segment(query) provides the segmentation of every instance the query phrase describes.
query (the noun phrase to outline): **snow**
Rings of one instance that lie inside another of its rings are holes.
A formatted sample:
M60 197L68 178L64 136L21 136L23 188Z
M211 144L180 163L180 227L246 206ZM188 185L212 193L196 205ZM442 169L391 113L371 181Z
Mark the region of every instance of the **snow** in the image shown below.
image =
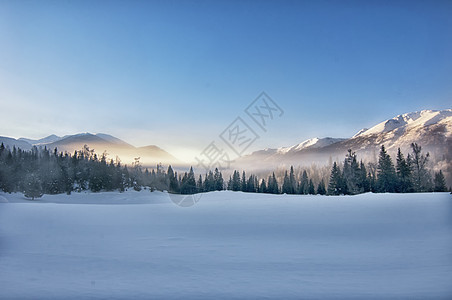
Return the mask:
M296 145L295 145L288 147L282 147L277 149L277 153L284 154L291 152L294 152L302 150L307 148L311 148L314 149L324 147L344 140L346 139L339 138L335 138L327 137L325 138L312 138L304 141Z
M198 203L190 207L180 207L171 202L167 193L143 191L139 192L112 193L91 193L45 196L39 200L29 201L19 194L0 194L9 203L0 203L0 299L214 299L243 299L256 298L279 299L450 299L452 295L452 199L448 193L414 194L370 194L336 197L249 194L225 191L203 194Z
M441 111L437 110L425 110L399 115L393 118L380 123L369 129L359 131L354 137L366 135L379 134L392 131L398 129L402 132L404 132L409 129L417 127L422 127L442 122L447 124L448 123L450 124L452 120L452 109L446 109Z

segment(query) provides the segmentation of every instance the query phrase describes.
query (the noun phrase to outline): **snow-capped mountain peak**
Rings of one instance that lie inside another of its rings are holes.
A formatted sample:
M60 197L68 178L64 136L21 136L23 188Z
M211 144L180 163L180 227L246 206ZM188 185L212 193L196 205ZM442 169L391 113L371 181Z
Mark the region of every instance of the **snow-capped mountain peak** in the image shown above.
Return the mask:
M397 116L393 118L382 122L369 129L365 130L363 129L352 137L380 134L396 130L404 131L409 128L413 128L419 126L421 127L437 123L447 118L452 117L452 109L447 109L445 110L425 110L414 112L402 114Z
M317 138L312 138L304 141L298 144L288 147L282 147L277 149L277 153L282 154L299 151L305 149L310 148L312 149L324 147L343 140L345 139L337 138L330 138L332 137L321 138L315 137Z

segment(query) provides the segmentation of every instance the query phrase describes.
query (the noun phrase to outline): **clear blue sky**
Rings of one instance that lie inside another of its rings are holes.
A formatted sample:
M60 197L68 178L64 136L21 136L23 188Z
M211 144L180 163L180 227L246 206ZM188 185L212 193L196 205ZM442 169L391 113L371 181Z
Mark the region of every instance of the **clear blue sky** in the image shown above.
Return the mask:
M227 127L261 91L266 91L285 111L284 116L272 123L268 130L249 150L291 145L316 136L349 137L361 128L370 126L401 113L424 109L443 109L452 107L452 1L56 1L0 1L0 96L1 110L0 135L38 138L54 133L60 135L82 132L106 132L138 146L156 144L178 156L187 157L200 151Z

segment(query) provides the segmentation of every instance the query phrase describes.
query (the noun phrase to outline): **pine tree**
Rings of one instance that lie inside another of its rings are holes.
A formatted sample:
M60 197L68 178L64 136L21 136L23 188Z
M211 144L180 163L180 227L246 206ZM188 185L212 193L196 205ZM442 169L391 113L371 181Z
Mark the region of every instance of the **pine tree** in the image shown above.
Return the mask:
M359 193L366 193L370 191L370 180L369 180L366 168L363 162L361 160L360 164L358 177L359 177L357 186L359 190Z
M197 192L200 193L204 192L204 188L201 174L200 173L197 183Z
M432 190L431 176L427 169L427 164L429 160L429 153L425 154L426 155L422 154L422 147L416 143L412 143L411 145L413 152L412 161L413 187L416 192L427 192Z
M204 187L204 191L208 192L210 191L214 191L216 187L216 184L213 172L210 169L209 171L205 176Z
M254 192L252 193L256 192L256 188L255 183L256 182L255 177L254 175L250 175L248 179L246 184L247 186L247 192Z
M247 190L247 184L245 171L243 171L242 174L242 178L240 190L243 192L246 192Z
M309 182L306 170L304 170L302 174L302 176L299 187L298 193L301 194L307 194L308 192L308 186Z
M317 194L321 195L325 195L326 194L326 190L324 181L322 178L317 187Z
M388 155L385 148L382 144L381 149L379 156L378 166L377 168L378 172L377 180L378 192L395 192L396 180L396 176L394 166L391 158L389 154Z
M259 187L259 193L267 193L267 187L265 179L262 179L261 183Z
M218 191L223 190L224 188L224 181L222 175L222 173L217 169L219 168L215 168L214 181L214 189Z
M399 147L398 149L396 161L396 168L397 182L396 191L402 193L406 193L412 190L412 185L411 178L412 178L411 169L409 165L403 155Z
M190 169L188 173L185 173L182 179L181 186L180 191L181 189L181 194L194 194L197 192L197 188L195 176L192 167L190 167Z
M342 180L341 175L341 171L339 167L335 161L333 164L328 187L328 195L339 195L343 194L342 188L343 188Z
M241 188L241 184L240 175L238 171L234 170L233 176L232 179L232 190L235 191L240 191Z
M289 179L290 183L290 194L295 194L296 192L297 187L297 183L295 177L293 166L291 166L290 171Z
M179 193L179 187L177 178L177 174L175 174L173 170L171 165L168 166L167 175L169 183L168 189L170 193Z
M36 198L40 198L43 195L41 183L38 177L35 173L28 173L25 179L24 194L24 196L33 200Z
M434 182L434 191L437 192L447 192L447 189L445 179L443 174L441 170L439 172L435 173Z
M292 187L287 171L285 171L284 179L283 180L282 193L285 194L291 194L292 188Z
M273 172L271 176L269 178L267 186L267 192L270 193L275 194L279 194L279 188L278 183L276 179L275 173Z
M313 195L317 194L316 193L314 185L312 179L309 179L308 190L308 194Z

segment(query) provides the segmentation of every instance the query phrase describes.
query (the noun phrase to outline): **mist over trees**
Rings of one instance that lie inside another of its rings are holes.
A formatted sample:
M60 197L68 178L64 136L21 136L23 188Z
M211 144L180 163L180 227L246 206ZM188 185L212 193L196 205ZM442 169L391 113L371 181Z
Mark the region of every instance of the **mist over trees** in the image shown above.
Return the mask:
M52 194L88 191L94 192L133 189L137 191L144 189L166 191L172 193L189 194L225 190L256 193L317 195L352 195L369 192L383 193L388 192L404 193L415 192L443 192L447 191L444 175L441 170L433 174L429 168L429 153L423 153L420 145L413 143L411 147L412 151L405 156L398 148L395 163L382 145L377 162L371 162L366 165L352 150L348 150L342 163L332 162L330 167L320 168L314 165L308 169L296 169L292 166L287 170L276 170L260 178L255 174L248 174L244 171L234 170L228 180L224 180L222 172L217 169L197 176L192 168L180 175L170 166L166 169L160 164L154 169L143 168L138 157L130 167L121 164L120 158L107 160L107 152L99 156L87 146L72 154L59 152L56 148L52 151L46 148L33 147L29 152L15 147L11 150L0 144L0 189L5 192L21 192L28 198L34 199L46 194Z

